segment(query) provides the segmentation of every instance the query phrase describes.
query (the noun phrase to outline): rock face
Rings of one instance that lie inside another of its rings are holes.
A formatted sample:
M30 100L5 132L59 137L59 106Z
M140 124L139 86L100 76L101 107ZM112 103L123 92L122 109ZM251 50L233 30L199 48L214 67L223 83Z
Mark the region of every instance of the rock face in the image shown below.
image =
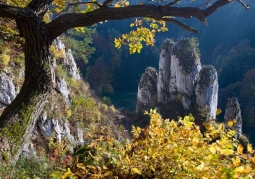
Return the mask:
M171 60L168 59L171 59L173 46L174 46L174 42L172 40L168 39L166 40L165 40L161 48L159 64L158 78L157 87L157 94L158 102L162 102L161 103L168 100L169 96L168 97L169 91L170 72Z
M12 78L5 73L1 73L0 76L0 107L5 107L10 104L12 100L16 97L16 93L15 86L14 86Z
M69 91L65 80L64 78L62 79L56 79L56 84L57 84L56 88L64 97L66 102L69 103L70 103L69 96L70 91Z
M55 43L56 47L59 51L63 51L64 55L63 64L65 65L68 75L73 78L77 80L79 80L81 79L78 68L77 67L76 63L72 54L72 53L71 49L67 49L67 51L65 50L65 46L63 42L58 38L54 40L54 45ZM53 67L55 67L56 66L55 61L55 59L53 59Z
M190 39L185 39L180 41L174 46L172 55L170 60L171 60L170 76L169 91L171 95L171 98L174 99L176 94L180 94L182 95L182 99L181 99L184 109L189 109L191 104L191 101L194 96L195 82L198 74L201 69L201 65L200 60L197 54L196 53L195 47L193 47L191 41L190 43Z
M70 126L69 122L61 120L55 119L48 117L46 112L44 112L39 118L37 124L38 129L40 133L41 134L42 134L44 138L49 138L53 136L53 132L57 140L58 141L60 142L62 138L65 138L72 143L83 143L83 134L80 129L78 131L77 129L77 134L74 136L77 136L77 140L71 133Z
M71 49L68 49L66 53L65 54L64 63L67 67L67 71L69 76L77 80L80 80L81 79L77 66L72 54Z
M197 50L197 42L193 39L182 39L175 44L170 40L165 40L162 46L160 55L159 66L159 73L157 81L155 85L155 80L150 80L147 69L142 76L139 85L137 99L137 106L136 111L141 112L145 109L158 107L171 110L171 107L166 108L166 106L175 101L181 104L181 110L178 106L178 111L171 113L181 114L181 111L188 111L194 113L198 112L203 114L206 118L206 120L214 119L216 116L218 93L218 85L217 72L213 66L206 66L202 68ZM157 92L157 102L151 97ZM178 116L165 116L169 118ZM152 74L156 74L155 70Z
M199 73L196 83L195 93L196 97L196 102L198 110L201 114L205 112L207 120L208 119L215 119L216 117L217 104L218 96L218 83L217 72L213 66L205 66Z
M227 104L224 117L225 122L225 126L228 128L230 128L236 130L237 134L242 134L242 121L240 105L237 98L229 98ZM232 120L236 120L236 123L231 127L228 126L227 123Z
M146 110L150 109L151 107L155 107L155 106L157 102L157 79L158 75L156 70L154 68L150 67L148 67L145 71L144 75L143 73L138 87L137 101L136 108L137 113L138 112L143 112Z

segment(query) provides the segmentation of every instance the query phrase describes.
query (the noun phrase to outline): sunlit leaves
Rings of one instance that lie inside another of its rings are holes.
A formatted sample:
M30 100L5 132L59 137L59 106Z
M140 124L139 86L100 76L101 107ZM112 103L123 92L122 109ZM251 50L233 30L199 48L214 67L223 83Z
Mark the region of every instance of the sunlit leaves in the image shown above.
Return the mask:
M115 8L124 7L129 6L129 1L123 0L119 0L121 1L116 1L116 3L114 5Z
M255 178L255 157L251 155L254 152L250 143L247 147L248 154L243 154L243 146L235 139L233 130L225 129L224 124L218 124L211 122L204 124L206 128L205 136L200 132L200 128L194 124L194 117L191 115L180 118L178 122L169 119L163 120L160 114L155 110L151 110L145 113L151 117L150 124L144 128L132 126L132 131L133 137L132 141L128 141L121 143L111 137L111 142L100 136L91 143L98 143L91 148L91 152L96 150L93 156L93 162L86 165L85 163L76 165L76 170L72 171L74 176L89 176L92 178L136 178L140 177L161 178L200 178L204 179L215 178Z
M77 0L54 0L52 4L53 6L52 10L58 13L60 13L64 11L74 12L79 13L86 13L94 10L98 8L100 8L99 7L96 0L90 0L86 2L83 2L83 3Z
M253 152L254 154L254 151L252 147L252 144L248 144L247 149L248 152L252 154Z
M0 2L2 3L6 3L6 4L15 6L24 7L28 5L29 2L30 4L31 0L21 0L23 1L19 0L4 0Z
M145 18L145 27L143 24L143 20L140 20L136 19L135 22L130 24L130 27L136 27L136 29L131 31L127 34L123 34L122 37L123 38L115 38L115 47L117 48L121 48L121 45L125 45L128 44L129 46L130 55L137 52L140 53L142 48L143 48L142 42L144 42L147 46L149 45L154 46L155 40L155 33L163 31L163 32L168 30L165 25L165 22L163 21L157 21L153 19L149 18Z

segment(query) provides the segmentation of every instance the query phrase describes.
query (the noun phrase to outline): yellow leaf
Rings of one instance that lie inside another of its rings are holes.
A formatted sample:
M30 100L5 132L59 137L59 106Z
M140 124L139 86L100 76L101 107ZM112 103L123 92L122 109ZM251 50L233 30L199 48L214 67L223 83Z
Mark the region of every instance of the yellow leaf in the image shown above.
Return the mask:
M224 155L228 156L233 154L235 152L231 149L223 149L219 152L223 155Z
M204 169L205 165L203 161L201 164L196 167L198 171L199 170L200 171Z
M140 170L136 168L132 168L131 170L133 173L137 173L137 174L141 175L141 171Z
M247 146L247 150L249 153L253 153L252 144L248 144Z
M209 150L212 154L216 154L216 150L212 145L209 149Z
M244 166L240 166L240 167L235 168L234 172L237 173L243 173L245 169Z
M66 173L61 177L61 179L65 179L71 176L73 176L73 174L70 169L71 168L68 168Z
M241 161L240 157L237 156L235 159L232 159L233 165L236 167L240 165Z
M108 171L104 173L105 174L103 175L108 177L113 175L113 172L112 171Z
M119 3L116 3L114 7L118 8L121 7Z
M218 115L222 113L222 110L220 108L216 110L216 115Z
M228 121L228 123L227 123L229 127L232 127L234 123L233 121Z
M240 144L238 144L237 148L237 152L238 154L242 154L243 152L244 147Z
M85 170L86 169L84 165L82 163L78 163L77 165L76 163L77 168L79 168Z
M125 2L125 6L129 6L129 2L127 2L129 1Z

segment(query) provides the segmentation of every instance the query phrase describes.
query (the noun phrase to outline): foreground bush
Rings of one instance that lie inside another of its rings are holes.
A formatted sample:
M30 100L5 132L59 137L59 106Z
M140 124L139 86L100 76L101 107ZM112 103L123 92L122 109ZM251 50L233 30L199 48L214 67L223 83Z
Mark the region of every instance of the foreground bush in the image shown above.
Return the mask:
M191 115L185 117L177 122L172 120L163 120L159 114L155 110L151 110L148 114L151 118L149 125L143 129L136 127L132 128L133 137L132 141L126 140L123 144L109 136L102 134L89 145L81 148L76 153L78 158L74 162L73 166L69 168L64 172L59 170L50 175L54 178L119 178L123 179L138 178L200 178L205 179L214 178L255 178L255 159L253 150L250 143L247 147L247 152L243 153L244 148L235 138L236 134L234 130L229 130L225 129L224 124L217 124L213 122L204 123L206 130L203 135L200 131L200 127L194 124L194 119ZM233 125L230 121L229 125Z

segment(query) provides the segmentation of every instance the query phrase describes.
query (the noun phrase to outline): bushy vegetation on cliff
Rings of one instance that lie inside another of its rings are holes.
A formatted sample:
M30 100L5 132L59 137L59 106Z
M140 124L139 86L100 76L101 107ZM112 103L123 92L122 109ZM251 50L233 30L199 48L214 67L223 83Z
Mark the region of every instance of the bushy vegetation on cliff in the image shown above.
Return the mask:
M136 127L132 128L133 139L120 140L112 135L108 129L104 128L97 128L87 134L86 138L88 142L87 145L77 147L73 154L67 154L65 150L66 143L63 141L59 144L54 143L52 139L50 145L52 153L50 158L51 162L38 158L37 162L33 159L22 159L17 164L13 171L20 171L18 178L31 178L40 177L42 173L47 174L43 178L65 179L84 178L121 178L125 179L138 178L201 178L205 179L214 178L222 178L227 179L236 178L251 179L255 177L255 160L254 151L251 144L244 146L238 143L235 137L237 133L233 130L227 130L223 123L207 122L203 124L206 130L202 135L199 126L194 124L194 119L191 115L181 118L177 121L166 119L165 121L154 109L147 113L150 117L150 124L144 128ZM32 171L23 163L33 161L34 170ZM236 121L230 121L227 125L232 126Z

